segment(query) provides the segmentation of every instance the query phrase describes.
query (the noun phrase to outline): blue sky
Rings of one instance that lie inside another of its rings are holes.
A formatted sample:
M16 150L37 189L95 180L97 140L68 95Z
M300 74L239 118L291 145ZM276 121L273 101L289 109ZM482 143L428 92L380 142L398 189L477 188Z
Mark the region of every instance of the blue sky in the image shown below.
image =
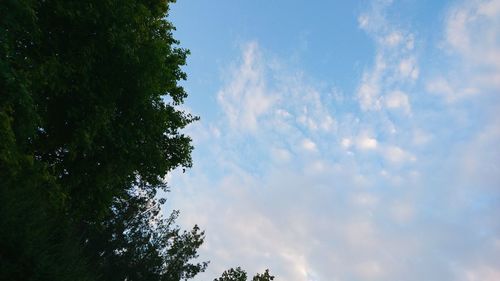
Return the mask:
M500 147L500 0L440 1L395 0L355 1L221 1L181 0L172 7L170 18L177 28L175 35L192 53L185 68L189 79L183 84L190 95L183 108L203 118L185 130L194 140L194 167L185 173L177 171L169 175L168 209L181 209L180 223L185 227L199 224L208 237L200 252L202 259L211 261L209 269L195 280L212 280L228 267L241 266L252 274L268 268L281 280L300 281L415 280L500 281Z

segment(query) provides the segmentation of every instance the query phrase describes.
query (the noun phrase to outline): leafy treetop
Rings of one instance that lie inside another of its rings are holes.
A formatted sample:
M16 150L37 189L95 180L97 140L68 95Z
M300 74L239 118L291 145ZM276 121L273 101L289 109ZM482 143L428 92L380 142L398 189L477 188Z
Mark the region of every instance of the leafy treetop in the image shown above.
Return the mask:
M235 268L231 268L227 270L222 273L221 277L214 279L214 281L247 281L247 273L239 267ZM266 269L264 273L260 274L259 273L255 275L252 279L252 281L269 281L274 280L275 277L271 275L270 274L268 269Z

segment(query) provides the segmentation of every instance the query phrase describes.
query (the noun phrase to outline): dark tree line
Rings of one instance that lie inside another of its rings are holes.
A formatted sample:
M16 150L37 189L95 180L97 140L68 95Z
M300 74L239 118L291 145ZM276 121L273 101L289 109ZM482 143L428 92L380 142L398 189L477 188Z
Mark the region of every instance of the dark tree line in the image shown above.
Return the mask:
M172 35L173 26L167 19L170 0L2 0L0 4L0 280L128 280L186 280L205 270L208 262L196 262L197 250L203 242L204 234L196 225L189 231L181 230L175 223L177 211L165 218L160 215L162 200L155 195L158 189L167 189L163 179L168 172L178 167L191 167L191 139L180 131L198 118L178 109L187 95L178 82L187 78L181 67L185 64L188 51L180 47ZM272 280L266 270L261 280ZM239 280L228 276L224 280Z

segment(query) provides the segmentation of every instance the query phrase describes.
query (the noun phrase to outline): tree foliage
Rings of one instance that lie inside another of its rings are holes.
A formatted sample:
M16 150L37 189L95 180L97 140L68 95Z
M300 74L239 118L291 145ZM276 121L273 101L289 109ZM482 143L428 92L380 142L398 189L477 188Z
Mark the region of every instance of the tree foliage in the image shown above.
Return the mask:
M134 189L129 191L130 195L126 197L116 199L108 216L88 240L87 244L92 245L88 249L94 263L94 268L99 268L103 275L101 279L110 281L129 280L155 280L162 281L188 279L193 277L206 268L207 262L194 264L189 263L190 260L197 257L196 252L203 242L203 232L196 226L190 231L182 231L174 224L178 214L176 210L166 219L160 216L160 204L156 201L143 194L136 194L141 190Z
M0 280L178 280L190 278L205 269L206 263L191 263L205 235L197 226L186 232L175 226L176 213L165 219L160 217L156 189L163 186L166 173L179 166L190 167L192 148L189 137L182 134L181 129L198 118L177 109L187 95L178 82L186 78L180 67L184 65L188 51L179 47L172 35L173 26L166 18L171 1L165 0L22 0L4 0L0 6Z
M253 277L252 281L269 281L274 280L275 276L270 275L269 271L267 268L263 274L257 274Z
M221 277L214 279L214 281L247 281L247 273L239 267L235 268L231 268L227 270L222 273ZM264 273L260 274L261 273L257 273L254 277L253 275L252 281L270 281L274 280L275 277L271 275L270 274L268 269L266 269Z
M246 281L247 279L247 273L239 267L235 268L231 268L223 272L221 277L213 280L215 281Z

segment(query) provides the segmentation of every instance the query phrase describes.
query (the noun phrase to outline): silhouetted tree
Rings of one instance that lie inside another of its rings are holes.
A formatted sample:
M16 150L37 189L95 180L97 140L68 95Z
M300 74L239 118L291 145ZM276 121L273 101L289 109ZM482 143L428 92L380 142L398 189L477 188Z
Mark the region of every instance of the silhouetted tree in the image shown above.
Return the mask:
M180 230L174 223L179 211L175 211L166 219L160 215L160 203L143 194L137 188L129 190L129 196L116 199L108 216L93 234L87 242L90 255L93 255L94 266L103 274L100 279L109 281L134 280L157 280L162 281L188 279L193 277L206 268L207 262L193 264L188 261L197 257L197 249L203 242L204 233L196 226L189 232Z
M275 276L270 275L269 271L267 268L263 274L257 274L253 277L252 281L269 281L274 280Z
M173 223L176 214L165 220L153 216L149 208L160 211L154 194L159 187L165 188L163 179L166 173L179 166L190 167L192 146L189 138L179 131L197 118L177 109L187 95L177 81L187 78L180 68L185 62L187 53L172 36L173 25L166 19L171 1L165 0L25 0L4 0L0 6L0 280L177 280L190 278L205 268L206 263L190 264L190 260L196 257L196 251L203 241L203 233L196 226L192 231L182 232Z
M239 267L235 268L231 268L223 272L221 277L214 279L214 281L247 281L247 273ZM269 281L274 280L275 277L269 274L269 270L267 268L263 274L256 274L252 279L252 281Z

